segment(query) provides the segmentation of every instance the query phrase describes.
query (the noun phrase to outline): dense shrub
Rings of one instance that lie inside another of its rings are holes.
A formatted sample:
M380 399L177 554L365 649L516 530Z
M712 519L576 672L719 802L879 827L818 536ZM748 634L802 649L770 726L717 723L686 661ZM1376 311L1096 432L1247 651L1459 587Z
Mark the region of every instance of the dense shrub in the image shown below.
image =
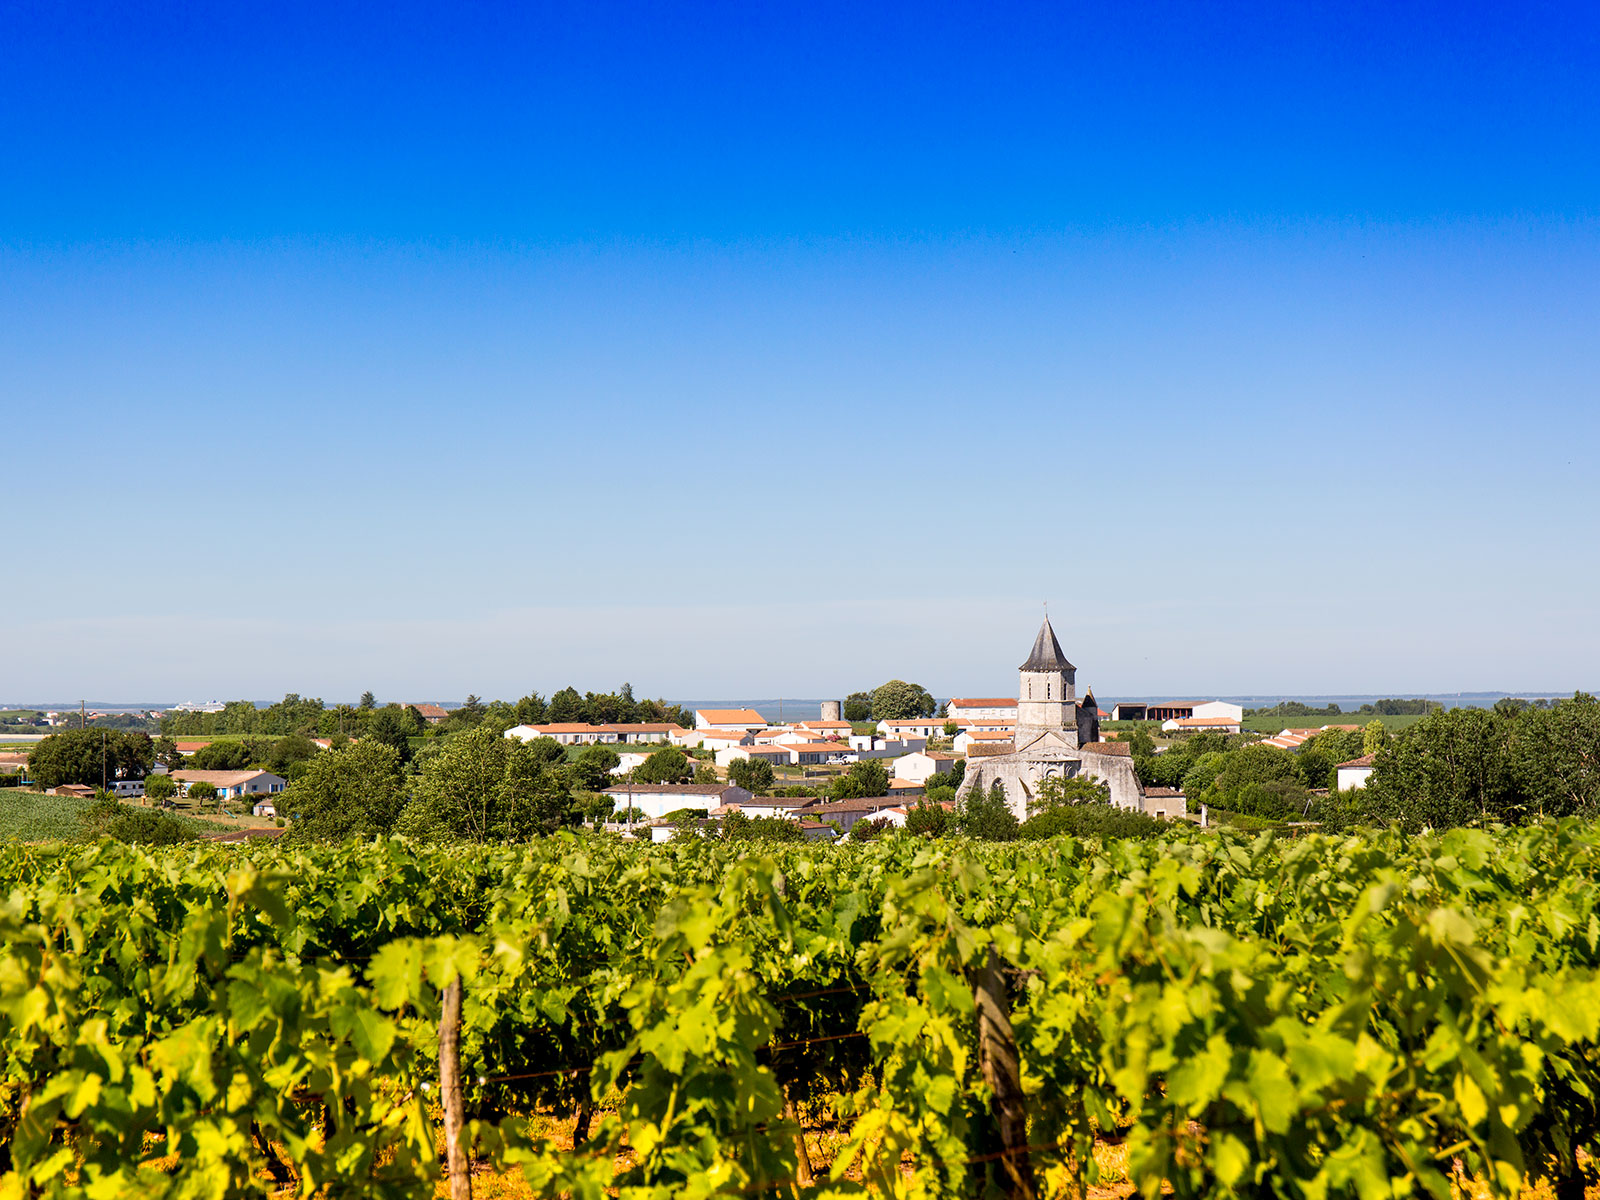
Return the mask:
M1066 834L1078 837L1094 837L1104 839L1129 838L1153 838L1171 834L1175 828L1171 823L1137 812L1118 808L1108 803L1093 802L1058 806L1043 810L1022 823L1019 829L1019 837L1034 840Z

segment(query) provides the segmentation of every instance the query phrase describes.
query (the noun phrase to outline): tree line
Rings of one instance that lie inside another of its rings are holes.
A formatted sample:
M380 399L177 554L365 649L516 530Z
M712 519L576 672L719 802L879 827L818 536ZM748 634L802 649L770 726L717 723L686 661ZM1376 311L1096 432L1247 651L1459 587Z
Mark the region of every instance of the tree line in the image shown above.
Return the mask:
M516 701L483 701L473 694L437 725L427 725L414 705L391 703L380 706L370 690L355 704L326 705L323 700L292 693L266 708L245 700L230 701L219 712L169 712L162 717L160 733L170 736L200 736L224 734L335 736L364 737L373 721L402 722L416 727L418 736L459 732L487 723L503 731L519 724L570 723L617 724L658 723L693 727L693 714L662 699L636 699L630 684L626 683L615 693L580 693L571 685L546 698L536 690Z

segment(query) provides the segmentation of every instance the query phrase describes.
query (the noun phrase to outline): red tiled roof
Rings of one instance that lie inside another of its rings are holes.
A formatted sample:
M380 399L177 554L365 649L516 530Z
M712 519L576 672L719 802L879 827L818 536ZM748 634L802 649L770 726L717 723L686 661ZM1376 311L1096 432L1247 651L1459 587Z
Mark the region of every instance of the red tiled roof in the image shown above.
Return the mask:
M1018 698L990 698L952 698L949 702L950 706L971 707L1018 707Z
M766 725L766 719L753 710L746 708L740 709L718 709L696 710L695 715L709 725Z
M1353 760L1337 764L1337 769L1352 768L1366 768L1372 766L1375 758L1375 754L1368 754Z

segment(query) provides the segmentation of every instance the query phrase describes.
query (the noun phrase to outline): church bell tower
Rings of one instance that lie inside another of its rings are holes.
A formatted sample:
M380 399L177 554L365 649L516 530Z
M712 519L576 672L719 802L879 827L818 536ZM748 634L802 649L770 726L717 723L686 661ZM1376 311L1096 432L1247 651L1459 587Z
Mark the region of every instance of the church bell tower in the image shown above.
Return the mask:
M1019 669L1018 722L1019 740L1022 729L1070 729L1076 742L1077 720L1075 682L1075 666L1064 656L1047 615L1027 660Z

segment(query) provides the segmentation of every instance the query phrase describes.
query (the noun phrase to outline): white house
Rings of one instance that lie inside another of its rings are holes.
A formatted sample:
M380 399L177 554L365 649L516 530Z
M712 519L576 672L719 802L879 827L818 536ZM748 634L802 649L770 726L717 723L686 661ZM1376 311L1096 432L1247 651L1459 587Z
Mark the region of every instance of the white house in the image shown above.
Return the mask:
M1015 734L1010 730L967 730L957 736L953 742L953 748L959 754L966 755L971 753L973 745L995 746L1011 742Z
M943 732L947 718L930 718L880 720L876 730L884 736L891 737L920 736L925 739L943 736Z
M1111 716L1113 720L1154 721L1184 720L1194 718L1229 717L1235 722L1241 722L1243 717L1242 706L1218 700L1202 702L1190 701L1122 702L1113 706Z
M751 800L752 792L733 784L647 784L623 783L605 790L603 794L613 799L616 811L622 812L631 807L638 810L646 819L659 819L668 813L687 808L694 808L706 812L721 805L741 805Z
M1168 719L1162 723L1161 728L1164 732L1218 732L1228 734L1238 734L1241 730L1241 719L1227 716L1196 716L1186 718Z
M505 736L518 738L526 743L541 737L549 737L564 745L659 743L665 743L676 726L668 724L621 724L556 723L539 725L524 724L508 729Z
M791 747L786 745L731 745L716 750L714 757L717 765L725 769L734 761L749 759L755 759L768 762L775 766L792 764Z
M1373 771L1374 755L1369 754L1353 760L1337 764L1336 769L1337 774L1336 785L1339 790L1350 790L1365 787Z
M253 806L252 811L253 815L260 817L265 817L274 818L278 816L276 806L274 802L270 800L264 800L258 802Z
M685 749L709 748L713 751L731 746L753 744L753 734L740 730L695 729L691 730L676 729L670 736L672 744Z
M246 770L236 771L201 770L180 770L170 772L171 777L186 795L193 784L204 782L215 786L219 800L234 799L244 795L265 794L276 794L284 790L287 782L284 778L265 771Z
M850 723L842 720L838 721L815 720L799 722L798 728L816 736L824 738L848 738L852 732L852 727Z
M850 748L862 758L894 758L907 754L919 752L926 748L927 739L923 737L912 737L908 736L895 739L889 739L876 735L852 735L849 739Z
M923 786L933 774L951 771L957 759L956 755L938 752L920 751L898 757L894 763L894 778Z
M813 797L801 797L753 796L750 800L728 806L726 811L739 811L750 818L767 817L782 817L788 819L797 819L800 810L814 803Z
M611 775L622 776L642 765L646 760L648 756L645 752L637 751L618 751L619 764L610 770Z
M1017 718L1018 698L951 698L946 707L947 716L956 719L1000 719L1014 722Z
M695 710L696 729L711 730L738 731L744 733L753 733L768 726L766 719L752 709L717 709Z

